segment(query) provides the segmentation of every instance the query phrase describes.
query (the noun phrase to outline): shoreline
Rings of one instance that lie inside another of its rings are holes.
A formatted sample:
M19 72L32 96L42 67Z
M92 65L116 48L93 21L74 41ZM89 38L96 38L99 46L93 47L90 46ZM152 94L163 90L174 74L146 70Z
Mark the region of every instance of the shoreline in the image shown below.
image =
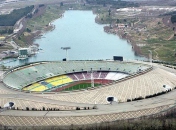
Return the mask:
M150 58L148 56L144 55L141 51L140 47L137 46L135 41L132 41L130 37L128 35L126 36L123 35L122 32L118 31L120 30L111 32L109 27L110 25L111 24L106 24L104 27L104 32L106 32L108 34L113 34L118 36L119 38L127 41L127 43L131 44L133 50L137 56L144 57L147 59ZM93 14L97 15L96 16L95 19L95 23L103 25L103 24L99 22L100 18L99 20L99 14L96 14L92 9ZM108 29L105 28L108 27ZM107 25L109 26L106 26Z
M65 11L59 16L61 17L57 17L59 18L53 20L48 23L48 26L45 30L44 26L41 30L42 31L36 30L34 31L40 32L36 35L38 36L36 36L31 39L32 43L32 44L36 44L40 45L38 43L34 43L35 40L40 38L46 33L54 30L55 29L55 25L53 24L52 23L57 20L63 17L65 15L62 15L66 12ZM32 33L31 32L31 34L32 34Z
M104 26L104 32L106 32L108 34L113 34L118 36L119 38L127 41L127 43L131 44L133 50L137 56L144 57L148 59L148 56L144 55L141 51L140 47L138 46L137 46L136 42L132 40L130 36L128 34L126 35L123 34L122 30L118 31L120 30L117 31L111 30L110 29L109 25L110 27L110 23L108 26ZM102 24L97 22L96 22L98 24Z

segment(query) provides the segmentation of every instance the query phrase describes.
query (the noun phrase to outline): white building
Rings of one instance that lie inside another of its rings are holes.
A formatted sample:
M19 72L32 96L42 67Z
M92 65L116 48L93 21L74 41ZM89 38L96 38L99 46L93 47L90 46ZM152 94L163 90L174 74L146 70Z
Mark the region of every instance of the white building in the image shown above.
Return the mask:
M27 59L31 52L29 48L19 48L18 52L19 50L19 54L18 59Z

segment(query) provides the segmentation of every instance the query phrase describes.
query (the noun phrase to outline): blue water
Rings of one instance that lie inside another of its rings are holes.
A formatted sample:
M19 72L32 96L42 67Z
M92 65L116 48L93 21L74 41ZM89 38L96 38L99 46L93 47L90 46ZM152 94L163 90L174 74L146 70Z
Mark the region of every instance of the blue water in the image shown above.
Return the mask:
M68 54L69 60L87 60L108 59L112 59L114 55L115 56L123 56L125 60L129 59L132 60L137 59L141 60L145 59L144 57L140 57L135 55L130 44L125 40L120 39L117 35L109 34L105 33L103 27L105 25L100 25L96 23L95 24L95 19L96 15L93 14L92 11L67 11L64 13L64 17L61 18L56 20L51 24L55 24L55 29L52 31L45 33L40 39L36 39L34 42L39 44L42 51L41 51L34 57L32 57L25 61L19 61L19 60L8 63L6 65L16 66L17 65L23 64L28 62L43 61L50 61L61 60L66 57L66 51L62 50L61 47L72 47L70 48L72 49L68 50ZM7 60L3 62L7 62L10 60Z

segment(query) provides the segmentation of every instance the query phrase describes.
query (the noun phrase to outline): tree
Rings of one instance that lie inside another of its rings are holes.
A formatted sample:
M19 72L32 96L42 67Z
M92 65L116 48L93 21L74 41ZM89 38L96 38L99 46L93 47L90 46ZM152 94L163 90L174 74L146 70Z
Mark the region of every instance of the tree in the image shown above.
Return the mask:
M34 13L35 13L35 14L39 12L39 10L37 8Z
M106 7L106 3L103 3L103 7Z
M17 21L24 16L28 16L26 15L29 14L32 10L34 7L35 6L30 6L23 8L14 10L9 14L4 15L0 15L0 26L14 26L14 25L16 22Z
M32 14L30 13L25 17L30 18L32 18Z
M109 11L109 17L111 14L111 10L109 8L108 13Z
M118 19L117 18L116 23L119 23L121 21Z
M63 6L63 2L62 3L61 1L60 6Z
M176 22L176 15L172 15L171 18L171 22L174 23Z
M10 34L14 32L12 31L14 30L10 29L8 30L8 34Z
M28 27L26 30L27 32L31 32L31 31Z
M41 7L46 6L44 4L40 4L39 7Z
M2 65L1 66L2 70L4 71L6 68L6 66Z

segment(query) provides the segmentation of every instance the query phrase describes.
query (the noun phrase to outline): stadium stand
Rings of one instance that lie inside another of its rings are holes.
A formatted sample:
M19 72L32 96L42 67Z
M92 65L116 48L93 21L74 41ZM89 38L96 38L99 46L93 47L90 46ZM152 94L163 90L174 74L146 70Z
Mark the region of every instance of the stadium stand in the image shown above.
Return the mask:
M48 89L47 87L38 83L35 83L27 87L23 88L23 90L30 91L44 91Z
M100 72L100 74L99 78L101 79L105 79L108 74L108 72Z
M83 103L94 104L95 102L98 104L107 104L106 98L109 96L113 96L118 98L119 102L126 102L128 98L129 99L134 99L140 97L140 96L144 98L148 95L150 95L157 94L157 93L165 91L165 88L164 90L163 85L167 84L173 88L176 86L176 76L171 75L169 72L162 70L158 68L159 69L154 69L154 70L143 75L128 79L124 81L115 83L110 85L107 86L109 87L102 87L97 89L86 91L67 94L63 94L61 93L57 95L45 97L43 98L48 98L61 101L74 102L79 103ZM168 79L166 78L163 77L168 77Z
M68 78L69 77L74 81L78 81L78 80L77 76L76 78L74 74L67 74Z
M100 72L93 72L93 78L98 79L100 74Z
M86 80L87 79L91 79L91 73L83 73L83 74Z
M105 79L114 80L118 80L127 76L129 75L121 73L109 72L105 78Z
M65 84L72 82L73 82L73 80L67 76L65 75L60 76L57 77L53 80L47 81L49 80L44 80L46 81L55 87Z
M85 80L85 76L84 78L83 73L74 73L76 74L72 74L79 80Z
M67 62L40 62L32 63L28 65L22 66L15 68L11 69L4 74L4 78L3 81L6 85L15 89L21 89L33 83L41 81L52 77L66 74L75 72L74 73L78 72L95 70L96 71L100 70L103 71L116 71L129 74L133 74L138 72L140 67L140 70L145 70L149 68L151 66L138 63L126 62L120 62L108 61L110 62L104 61L69 61ZM86 77L82 76L81 79L83 79ZM102 78L100 74L98 78Z
M11 94L16 92L12 90L5 87L3 83L0 83L0 94Z
M24 88L23 89L23 90L28 91L32 91L41 92L45 91L49 89L51 89L55 87L57 87L61 85L67 84L68 83L73 82L73 80L67 76L65 75L61 75L63 76L60 76L49 78L41 82L35 83Z
M66 84L71 83L74 81L86 80L90 80L91 78L91 73L91 72L86 73L88 72L84 72L80 73L76 73L70 74L59 76L54 77L46 79L46 80L36 83L32 83L34 84L28 86L23 89L23 90L28 91L36 91L40 92L45 91L51 89L55 87L59 87L59 86L61 87ZM127 74L120 73L116 72L93 72L93 76L92 78L95 79L100 79L104 80L102 79L113 80L117 80L121 78L123 78L127 76ZM103 80L102 82L104 82Z

